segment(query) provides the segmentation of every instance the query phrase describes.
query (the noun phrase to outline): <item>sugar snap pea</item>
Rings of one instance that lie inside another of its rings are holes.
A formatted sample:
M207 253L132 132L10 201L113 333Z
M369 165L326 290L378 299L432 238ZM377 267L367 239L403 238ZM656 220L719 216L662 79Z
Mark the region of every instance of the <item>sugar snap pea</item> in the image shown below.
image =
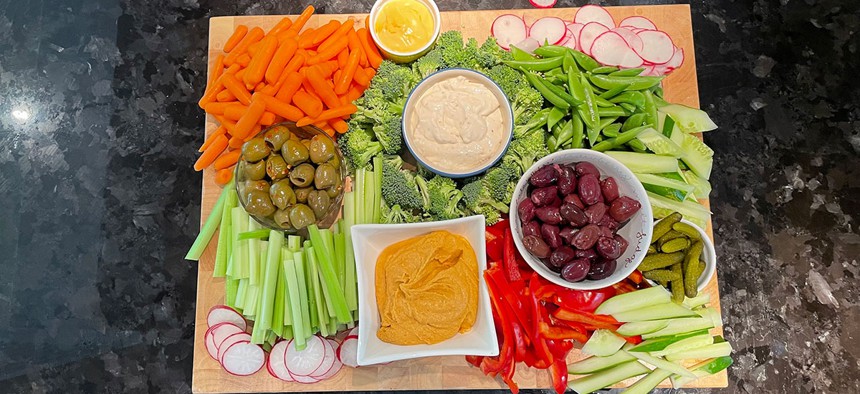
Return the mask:
M608 108L614 107L617 105L601 97L593 90L592 89L592 93L594 96L594 100L597 106L599 107Z
M642 142L637 139L635 139L627 143L627 144L633 151L641 153L645 153L647 151L647 147Z
M563 56L562 68L567 72L571 72L580 73L578 66L570 51L567 51Z
M573 126L573 120L569 120L563 124L560 128L560 130L557 136L558 144L560 146L567 144L572 138L574 133Z
M628 103L621 102L623 103L618 103L618 105L626 111L627 115L632 115L633 113L637 112L637 109L635 105Z
M622 126L622 131L627 131L633 128L638 127L643 125L647 115L641 112L639 113L635 113L629 117L625 120Z
M570 104L561 97L557 95L554 91L549 88L548 84L542 81L534 74L530 72L524 72L525 77L532 86L542 94L545 99L554 105L561 108L566 109L570 107Z
M604 136L611 138L615 138L616 137L620 134L621 124L619 123L613 123L602 129L601 132Z
M547 118L547 129L552 130L555 125L561 120L562 120L566 113L566 110L561 109L558 107L552 107Z
M660 83L663 77L638 76L634 77L623 77L603 75L591 75L589 78L590 82L596 86L608 90L620 85L628 85L628 90L642 90L650 88Z
M544 58L553 57L562 57L569 53L570 49L566 47L555 45L544 45L535 49L534 52L535 54Z
M652 238L652 244L655 243L664 235L669 231L672 230L673 225L681 220L682 216L679 212L674 212L669 215L654 225L653 229Z
M571 121L572 134L571 141L571 148L581 148L582 146L584 135L584 126L582 120L578 114L573 114Z
M589 56L579 51L573 50L571 52L574 58L581 68L586 71L590 71L601 66L598 62Z
M553 152L558 150L557 138L553 135L550 135L546 140L547 147L550 152Z
M600 66L602 67L598 67L591 70L589 71L593 74L610 74L619 70L617 67L611 66Z
M502 62L507 65L514 68L532 71L548 71L556 68L561 67L563 59L560 55L555 57L530 60L506 60Z
M638 91L626 91L608 99L611 103L628 103L640 108L644 107L645 103L645 97L643 93Z
M648 126L640 126L640 127L630 130L621 134L617 137L608 139L596 145L592 146L592 150L601 151L605 151L617 148L626 143L632 140L639 134L646 129L651 128ZM662 243L658 246L662 247Z
M558 96L572 106L576 106L582 103L581 101L577 100L562 87L557 85L549 83L545 85L551 90Z
M578 106L578 108L583 116L583 121L588 129L593 129L597 128L600 118L598 112L597 105L594 99L594 95L589 87L587 87L588 81L584 74L581 74L577 77L569 77L569 81L571 92L576 91L578 95L582 98L582 104Z
M613 107L599 107L598 112L601 117L619 117L627 115L627 111L621 107L613 104Z
M616 97L619 94L625 91L629 86L630 85L620 85L612 89L610 89L600 94L599 97L610 101L613 102L612 98Z
M642 68L632 68L630 69L626 69L613 72L608 75L611 76L617 76L621 77L634 76L638 76L646 69Z
M645 99L645 102L643 106L643 112L645 112L647 116L646 122L656 129L658 122L657 110L657 106L654 100L654 95L650 91L646 90L642 92Z
M517 61L525 61L536 60L537 58L531 54L523 50L518 48L515 46L510 46L510 52L513 59Z

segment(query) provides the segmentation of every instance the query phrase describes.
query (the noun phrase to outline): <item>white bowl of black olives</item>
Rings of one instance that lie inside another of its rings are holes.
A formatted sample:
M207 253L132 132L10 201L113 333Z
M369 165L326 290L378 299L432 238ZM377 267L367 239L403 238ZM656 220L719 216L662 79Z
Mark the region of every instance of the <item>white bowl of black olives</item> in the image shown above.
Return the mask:
M313 126L298 127L291 121L270 126L243 144L241 157L236 168L236 186L240 204L257 222L270 229L297 232L314 223L323 228L329 227L338 216L342 203L345 172L342 166L343 158L335 142L324 132Z

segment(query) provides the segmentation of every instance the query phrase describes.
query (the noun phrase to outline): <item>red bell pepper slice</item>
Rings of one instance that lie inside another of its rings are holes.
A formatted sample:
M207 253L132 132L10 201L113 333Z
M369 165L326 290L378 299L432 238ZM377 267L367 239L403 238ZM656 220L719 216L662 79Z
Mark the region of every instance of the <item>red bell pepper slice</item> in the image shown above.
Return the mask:
M487 271L485 271L484 275L490 295L491 302L494 310L497 314L498 319L496 324L501 326L502 330L502 342L500 348L500 352L498 357L486 357L482 360L481 369L486 375L495 376L499 373L503 373L503 379L508 384L512 391L518 392L518 388L512 379L514 371L514 346L515 338L512 326L516 323L510 315L510 311L506 308L506 303L500 293L493 280L491 280Z
M548 339L565 340L572 339L584 344L589 338L583 333L568 327L552 326L544 322L540 322L539 325L540 331L539 331L542 337Z
M485 270L485 277L493 282L499 295L503 298L512 309L512 313L523 327L529 338L533 337L533 331L525 309L523 305L522 298L514 289L512 284L508 283L503 272L498 269Z
M465 358L468 363L476 367L480 368L482 360L483 360L484 356L467 355Z
M556 293L560 303L556 305L587 312L594 312L598 306L608 299L614 296L617 292L612 287L602 288L604 289L585 291L569 289L563 289Z
M536 296L536 291L539 289L540 281L534 279L539 278L538 273L533 273L532 278L529 282L529 289L531 293L530 297L533 310L533 321L535 333L540 331L539 323L548 321L547 310L541 306L539 299ZM537 334L533 339L533 346L537 360L535 362L535 366L539 368L547 368L553 363L553 356L547 346L544 338Z
M562 320L581 323L585 324L587 326L592 326L596 328L603 328L615 331L620 326L619 322L610 316L604 315L598 315L582 311L560 307L553 313L553 317Z
M625 281L621 281L611 286L616 290L617 294L623 294L631 292L637 290L634 286L629 283Z
M553 387L557 394L563 394L567 388L568 374L566 360L563 358L557 358L551 366L550 371L552 379Z
M636 284L640 284L644 281L644 277L640 270L634 270L627 278L627 279Z
M504 233L503 256L503 264L509 280L512 282L516 282L522 280L523 278L520 272L516 257L516 250L512 234L510 228L506 228Z
M507 220L503 220L493 225L486 227L485 231L487 255L494 261L501 261L503 257L504 234L506 228L509 228Z

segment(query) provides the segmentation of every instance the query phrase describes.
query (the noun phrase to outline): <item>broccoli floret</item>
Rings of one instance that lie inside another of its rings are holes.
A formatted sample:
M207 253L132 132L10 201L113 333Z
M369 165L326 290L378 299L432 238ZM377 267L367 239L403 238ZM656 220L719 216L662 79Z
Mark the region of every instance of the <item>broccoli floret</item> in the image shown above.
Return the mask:
M386 205L383 206L383 222L391 224L402 223L412 223L421 221L421 217L413 214L407 210L405 210L400 206L396 204L390 207Z
M441 51L438 49L433 49L423 56L421 57L412 64L413 71L422 79L443 68L443 60L441 56Z
M512 171L516 176L520 176L533 165L536 160L549 154L550 153L546 145L545 133L543 129L536 129L527 132L518 138L514 139L502 160L502 166Z
M396 104L404 101L418 80L415 74L410 67L398 65L390 61L386 60L382 62L375 75L368 90L374 89L378 89L383 99L389 103Z
M463 196L463 201L467 209L476 214L480 214L485 216L488 223L494 223L501 219L501 213L507 213L509 210L508 204L510 200L508 191L511 190L514 178L512 173L507 168L501 167L494 167L483 176L468 183L462 188Z
M497 83L510 100L513 112L515 124L520 125L524 124L529 121L533 115L543 107L544 99L542 95L530 85L520 71L508 66L500 64L493 67L487 72L488 77Z
M424 197L419 189L413 172L402 169L402 157L395 155L390 156L386 156L383 162L382 195L384 200L393 207L396 206L409 210L419 209L424 210L428 202Z
M338 139L338 143L346 160L352 165L353 169L369 167L371 159L382 151L382 145L377 141L373 141L373 134L363 126L350 120L348 132Z
M489 37L480 47L477 54L477 59L480 66L487 70L501 63L501 61L511 59L510 53L501 48L494 37Z
M507 168L501 167L495 167L491 169L484 175L483 180L490 193L490 196L495 200L502 203L505 207L504 212L507 212L507 206L510 201L509 191L511 184L515 185L517 178L517 176Z
M388 154L398 154L402 147L402 117L399 115L395 115L387 112L382 115L381 119L375 119L372 130L377 139L382 146L384 152Z
M436 50L438 50L444 66L447 67L456 67L473 69L478 68L479 64L477 59L478 45L476 40L472 39L464 46L462 36L459 31L448 31L441 34L437 42L437 46Z
M452 179L440 176L436 176L427 182L427 189L429 197L429 211L436 219L444 220L458 218L465 215L458 205L464 194L457 189L457 185Z

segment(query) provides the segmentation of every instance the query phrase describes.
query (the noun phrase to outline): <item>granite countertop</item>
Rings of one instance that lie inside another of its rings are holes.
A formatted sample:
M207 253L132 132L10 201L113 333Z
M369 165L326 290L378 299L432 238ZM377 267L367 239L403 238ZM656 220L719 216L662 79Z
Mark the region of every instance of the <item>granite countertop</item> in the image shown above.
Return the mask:
M181 259L198 230L201 176L191 170L195 155L188 153L202 142L203 113L195 105L204 88L208 18L221 15L298 13L308 1L225 1L169 0L145 1L45 0L37 2L5 1L0 11L0 220L0 392L125 393L190 392L192 360L196 265ZM736 1L696 0L692 6L701 105L721 127L704 138L716 152L712 199L726 336L737 350L728 388L712 392L860 392L860 297L855 282L860 277L858 221L860 198L860 2L827 0ZM441 10L530 7L527 1L439 0ZM314 3L322 13L367 12L371 1L319 0ZM603 5L662 4L673 2L620 0ZM582 5L586 2L559 1L558 6Z

